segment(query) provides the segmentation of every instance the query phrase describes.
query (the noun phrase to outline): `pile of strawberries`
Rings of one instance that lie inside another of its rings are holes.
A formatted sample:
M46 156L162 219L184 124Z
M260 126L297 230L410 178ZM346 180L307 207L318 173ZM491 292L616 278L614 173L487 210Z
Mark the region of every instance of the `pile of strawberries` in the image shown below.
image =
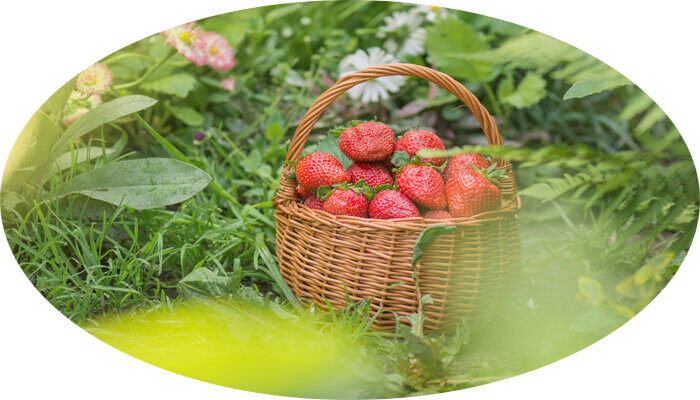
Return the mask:
M341 131L338 141L339 148L353 163L345 170L339 160L330 154L321 152L309 153L296 164L297 190L305 206L333 214L378 219L392 219L422 216L427 219L447 219L455 217L467 217L497 208L502 200L496 181L502 172L480 155L472 153L455 155L451 157L421 158L416 154L421 149L445 150L444 144L435 133L425 130L410 130L397 140L392 130L382 123L373 121L352 124Z

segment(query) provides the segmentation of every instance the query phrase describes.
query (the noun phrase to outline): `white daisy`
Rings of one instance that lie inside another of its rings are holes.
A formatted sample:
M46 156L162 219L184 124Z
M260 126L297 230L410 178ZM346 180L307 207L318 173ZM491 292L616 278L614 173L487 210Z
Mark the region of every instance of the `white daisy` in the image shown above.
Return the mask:
M384 24L379 30L378 37L387 39L384 44L384 48L388 51L395 54L400 58L408 56L420 55L424 53L425 31L421 26L424 21L424 14L417 12L395 12L384 19Z
M411 13L424 15L426 20L433 22L439 18L446 18L448 14L447 10L443 8L435 6L422 5L418 5L411 10Z
M392 38L387 39L384 44L384 48L388 51L396 54L399 58L403 58L405 56L413 56L422 55L425 50L424 44L425 40L425 30L422 28L417 28L408 37L404 38L402 43Z
M389 93L397 92L404 82L404 77L400 76L389 76L371 80L355 86L347 91L352 99L359 99L364 103L375 102L389 98ZM372 47L365 51L361 49L357 50L354 54L348 55L341 60L339 67L339 74L341 77L359 70L373 66L397 62L396 57L392 54L388 53L381 49L376 47Z

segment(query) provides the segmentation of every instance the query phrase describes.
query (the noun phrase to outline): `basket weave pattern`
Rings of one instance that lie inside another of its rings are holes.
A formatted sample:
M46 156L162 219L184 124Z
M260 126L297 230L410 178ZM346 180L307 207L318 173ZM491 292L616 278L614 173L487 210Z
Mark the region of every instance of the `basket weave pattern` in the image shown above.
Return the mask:
M498 168L507 170L499 184L504 200L498 209L470 217L438 221L418 217L395 220L379 220L335 215L311 209L299 203L296 191L297 181L290 177L291 167L285 163L279 189L275 199L277 230L276 242L278 261L282 274L297 297L325 306L327 299L335 309L345 307L348 296L353 302L370 297L373 312L382 311L372 327L381 330L394 330L397 316L409 315L417 310L418 303L411 262L415 241L419 234L430 225L455 225L458 229L438 237L427 247L416 269L421 293L431 295L434 302L424 307L427 318L425 327L429 332L448 327L463 317L468 318L490 307L503 288L506 281L519 267L521 254L520 233L517 218L519 206L511 164L504 160L497 160ZM475 96L462 85L447 75L426 67L409 64L389 64L369 68L344 76L318 98L303 117L290 144L286 161L297 161L301 158L303 147L315 123L333 100L355 85L383 76L400 75L419 77L434 83L453 94L469 108L478 120L490 145L502 145L502 140L492 117Z

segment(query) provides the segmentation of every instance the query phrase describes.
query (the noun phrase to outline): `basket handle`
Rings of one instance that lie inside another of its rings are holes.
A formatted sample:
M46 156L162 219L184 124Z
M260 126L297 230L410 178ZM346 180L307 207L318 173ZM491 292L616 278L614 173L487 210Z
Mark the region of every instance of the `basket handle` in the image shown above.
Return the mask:
M434 83L451 93L466 105L477 119L485 134L489 145L502 145L503 143L495 121L486 109L473 94L460 83L449 76L433 69L423 66L405 63L394 63L371 67L346 75L339 80L316 100L302 118L296 130L288 149L286 161L291 162L299 161L306 141L314 125L330 104L339 96L354 86L379 77L400 75L418 77ZM287 173L288 168L284 167Z

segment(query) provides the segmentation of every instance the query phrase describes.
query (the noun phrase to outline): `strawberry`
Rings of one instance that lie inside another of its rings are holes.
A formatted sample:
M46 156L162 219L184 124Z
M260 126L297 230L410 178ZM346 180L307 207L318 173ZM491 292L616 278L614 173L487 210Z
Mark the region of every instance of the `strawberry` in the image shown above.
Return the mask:
M440 139L435 133L425 130L412 130L407 132L396 142L395 151L404 151L411 157L417 156L417 151L423 148L445 150L444 145ZM438 166L442 165L445 161L445 157L438 157L434 158L421 158L421 162L428 163Z
M334 157L327 153L315 152L309 154L301 159L296 166L296 175L300 184L311 190L315 190L322 186L331 186L336 183L347 182L350 180L348 173L344 170L341 163Z
M470 173L475 172L471 165L475 166L479 169L485 169L489 167L489 163L480 155L473 153L469 153L465 154L458 154L450 157L443 172L444 181L448 182L452 176L458 173L462 173L466 171Z
M396 183L399 191L421 206L437 210L444 209L447 204L445 192L444 182L439 172L429 166L408 164L401 169L396 178Z
M445 187L450 210L454 217L467 217L497 208L499 206L501 199L500 191L497 186L492 183L480 174L465 173L453 176L447 183Z
M363 122L344 130L340 135L338 140L339 146L342 152L353 161L370 162L383 160L390 156L394 150L395 140L393 131L387 126L378 122Z
M393 184L393 178L390 172L383 165L376 163L371 163L355 162L348 167L347 171L350 177L350 181L353 183L363 180L368 186L373 187L384 184Z
M437 219L441 220L446 219L451 219L453 215L449 212L444 210L429 210L424 214L424 218L427 219Z
M352 190L340 189L335 189L326 199L323 205L324 211L336 215L347 215L367 218L369 203L365 195L356 192Z
M303 204L308 207L315 210L324 210L324 201L314 195L312 195L305 199Z
M306 200L308 198L313 195L313 193L303 185L298 185L296 189L297 193L299 194L302 199L302 200Z
M385 189L375 195L369 205L369 217L375 219L393 219L415 217L421 216L416 206L404 195L400 191Z

